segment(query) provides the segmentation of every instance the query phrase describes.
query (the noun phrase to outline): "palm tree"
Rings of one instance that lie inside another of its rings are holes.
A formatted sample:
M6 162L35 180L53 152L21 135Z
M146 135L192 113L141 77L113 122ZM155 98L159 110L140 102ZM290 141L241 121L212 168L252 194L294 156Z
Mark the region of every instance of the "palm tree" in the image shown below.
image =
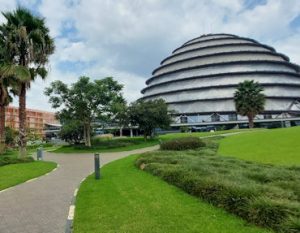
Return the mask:
M29 81L19 80L18 88L19 104L19 140L20 156L26 156L26 92L29 87L30 89L30 82L34 80L38 76L45 78L47 74L46 67L49 57L54 51L54 41L49 34L49 30L45 25L45 21L44 19L34 15L28 10L19 6L15 11L11 12L2 13L7 21L6 23L2 25L0 29L3 33L5 48L8 52L8 56L13 64L26 68L31 75L31 80Z
M7 54L4 48L2 33L0 33L0 142L1 148L5 147L5 110L6 106L13 100L10 94L11 91L13 94L13 89L15 89L18 81L26 81L30 80L30 72L22 66L15 65L8 62Z
M234 92L234 97L235 105L237 113L243 116L247 116L248 118L249 124L249 128L253 128L254 126L253 120L256 115L264 110L265 100L265 95L261 92L264 90L262 86L257 82L246 80L246 81L239 83L239 84L235 93Z
M1 77L0 86L0 145L2 146L1 149L5 143L5 107L9 104L10 100L6 84L5 80L1 80L3 79Z

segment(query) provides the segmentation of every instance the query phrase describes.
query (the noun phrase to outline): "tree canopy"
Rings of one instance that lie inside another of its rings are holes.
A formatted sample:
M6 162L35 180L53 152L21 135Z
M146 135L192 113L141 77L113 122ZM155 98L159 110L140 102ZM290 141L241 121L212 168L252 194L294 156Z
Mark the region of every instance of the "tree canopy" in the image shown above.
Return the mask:
M123 86L113 79L112 77L91 81L89 77L81 76L77 82L72 84L70 87L61 81L56 81L51 83L50 87L46 88L45 95L50 96L49 101L52 105L53 108L59 108L58 116L62 121L62 123L73 120L79 121L83 126L83 135L86 146L91 146L91 142L90 138L91 134L91 125L98 119L102 119L111 114L112 114L115 104L125 102L121 93Z
M133 125L137 125L144 133L144 137L146 140L148 136L153 136L155 128L168 128L172 121L166 104L163 99L157 99L153 100L146 101L142 100L139 100L131 104L129 108L129 114L130 120Z

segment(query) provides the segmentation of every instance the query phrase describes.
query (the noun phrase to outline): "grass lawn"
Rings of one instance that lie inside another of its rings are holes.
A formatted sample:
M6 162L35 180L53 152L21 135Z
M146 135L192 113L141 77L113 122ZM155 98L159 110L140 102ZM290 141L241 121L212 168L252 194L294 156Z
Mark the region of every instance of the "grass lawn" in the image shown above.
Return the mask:
M160 179L138 169L134 165L137 156L132 156L110 163L102 168L102 180L95 181L93 175L88 177L82 184L77 197L74 224L74 233L99 233L103 232L108 233L182 233L190 233L194 232L209 233L266 233L270 231L246 224L243 220L227 213L221 209L215 207L187 194L179 189L166 183Z
M233 156L244 160L248 160L266 163L282 165L300 165L300 145L299 141L300 137L300 127L291 127L293 128L276 129L246 133L235 135L230 136L225 138L221 141L218 153L224 156Z
M15 164L14 164L3 166L0 167L0 190L6 189L7 188L24 182L28 180L42 175L49 172L55 168L57 166L56 163L51 162L47 162L37 161L35 162Z
M0 154L0 156L8 156L17 157L19 154L19 149L17 148L9 148L2 154ZM35 153L36 153L38 147L34 146L36 147L28 146L26 150L28 156L32 156L35 157ZM46 151L50 151L55 150L61 147L62 146L58 146L52 145L54 146L42 146L43 150Z

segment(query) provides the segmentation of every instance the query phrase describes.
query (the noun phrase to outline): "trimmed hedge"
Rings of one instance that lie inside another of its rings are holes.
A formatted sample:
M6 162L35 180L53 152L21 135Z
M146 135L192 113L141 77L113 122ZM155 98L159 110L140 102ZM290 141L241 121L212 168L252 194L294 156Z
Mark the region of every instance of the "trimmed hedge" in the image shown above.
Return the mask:
M34 161L33 157L29 156L22 158L18 158L14 156L0 156L0 166L8 165L10 164L25 163L32 162Z
M283 167L268 165L231 158L217 156L215 146L211 143L207 143L211 148L204 148L200 150L180 152L172 151L161 151L145 153L138 158L136 162L136 166L182 189L187 192L229 212L241 217L251 223L268 228L272 229L278 232L293 233L300 233L300 167Z
M205 143L198 138L196 137L188 137L184 138L181 138L163 142L160 145L160 149L163 150L174 150L178 151L185 150L195 149L206 146L205 145Z

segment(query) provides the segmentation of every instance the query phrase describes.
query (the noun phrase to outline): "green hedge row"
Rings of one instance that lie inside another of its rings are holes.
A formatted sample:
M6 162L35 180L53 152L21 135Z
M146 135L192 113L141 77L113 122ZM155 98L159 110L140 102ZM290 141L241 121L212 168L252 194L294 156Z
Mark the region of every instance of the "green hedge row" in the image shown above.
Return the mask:
M160 149L163 150L178 150L176 151L187 150L195 149L206 146L205 145L205 143L198 138L196 137L188 137L184 138L181 138L163 142L160 145Z
M4 155L0 156L0 166L8 165L10 164L23 163L32 162L34 161L33 157L28 156L23 158L18 158L14 156L2 156Z

